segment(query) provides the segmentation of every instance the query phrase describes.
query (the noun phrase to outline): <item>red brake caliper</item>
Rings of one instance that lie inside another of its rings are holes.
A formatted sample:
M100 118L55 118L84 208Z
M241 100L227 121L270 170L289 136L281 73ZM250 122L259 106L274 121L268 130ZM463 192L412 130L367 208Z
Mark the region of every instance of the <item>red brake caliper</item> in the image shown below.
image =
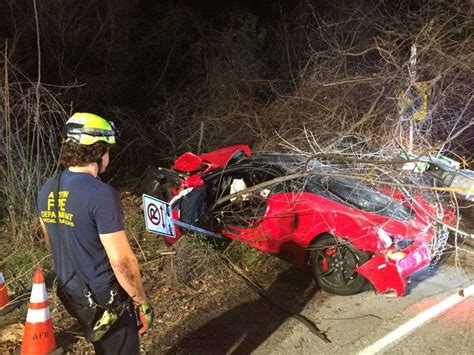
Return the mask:
M332 257L336 252L336 247L331 247L333 248L329 248L323 251L327 256ZM327 259L325 258L323 258L321 267L322 265L323 272L326 272L329 268L329 263Z

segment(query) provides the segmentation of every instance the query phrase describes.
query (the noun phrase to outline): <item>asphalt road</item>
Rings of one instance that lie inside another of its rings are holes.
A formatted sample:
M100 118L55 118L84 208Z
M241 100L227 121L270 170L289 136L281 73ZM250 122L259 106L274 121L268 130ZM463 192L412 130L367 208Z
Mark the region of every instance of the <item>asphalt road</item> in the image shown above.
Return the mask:
M257 354L423 354L474 354L474 296L459 297L460 290L467 290L470 285L474 284L474 250L459 253L457 257L452 256L435 271L421 273L412 278L408 295L399 298L378 294L371 291L352 296L340 296L330 295L324 292L317 292L301 313L316 323L320 329L324 330L332 343L327 344L313 334L301 323L292 318L286 321L252 353ZM423 324L412 328L413 322L425 316L434 309L433 307L441 302L449 302L450 300L461 301L440 315ZM370 346L383 343L376 351ZM408 331L403 335L400 327ZM390 333L391 339L385 338Z

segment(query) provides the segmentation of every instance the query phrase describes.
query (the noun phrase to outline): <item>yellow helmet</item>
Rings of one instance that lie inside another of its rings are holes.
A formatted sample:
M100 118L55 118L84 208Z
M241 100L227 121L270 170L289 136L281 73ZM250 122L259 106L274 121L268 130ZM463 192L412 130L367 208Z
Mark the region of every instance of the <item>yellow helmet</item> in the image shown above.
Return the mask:
M100 141L110 144L116 144L115 136L116 134L114 124L97 115L89 113L75 113L66 123L63 130L63 137L66 142L70 142L82 145L90 145Z

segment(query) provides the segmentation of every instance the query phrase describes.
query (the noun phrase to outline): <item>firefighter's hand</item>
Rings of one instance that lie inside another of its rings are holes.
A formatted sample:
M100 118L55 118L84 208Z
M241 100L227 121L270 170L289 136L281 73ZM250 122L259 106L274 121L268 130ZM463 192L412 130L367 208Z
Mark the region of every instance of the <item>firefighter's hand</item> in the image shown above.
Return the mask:
M140 325L138 330L139 334L142 334L152 327L153 323L154 313L152 306L148 303L146 303L136 307L137 315Z

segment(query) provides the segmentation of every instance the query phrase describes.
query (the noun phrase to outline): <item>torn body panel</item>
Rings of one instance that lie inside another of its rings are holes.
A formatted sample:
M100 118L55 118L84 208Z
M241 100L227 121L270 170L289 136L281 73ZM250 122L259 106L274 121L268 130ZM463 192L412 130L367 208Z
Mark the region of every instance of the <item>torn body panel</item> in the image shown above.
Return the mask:
M330 233L341 239L345 239L361 250L371 252L382 251L387 248L381 240L377 233L377 229L381 227L391 236L397 239L410 238L424 241L433 239L433 231L431 225L416 219L405 223L374 214L370 214L338 203L314 194L304 192L302 193L283 193L271 195L268 201L264 216L256 220L250 221L248 227L226 226L230 229L224 233L229 237L240 240L265 252L278 253L280 245L291 240L303 247L307 247L315 237L325 233Z
M305 262L305 255L300 252L308 247L314 239L327 233L348 241L357 248L375 254L370 260L355 270L369 280L379 293L392 289L400 296L405 293L406 278L410 275L428 265L431 259L429 248L425 241L433 238L433 228L428 224L415 218L409 224L376 215L371 215L310 193L285 193L272 195L268 201L265 216L247 227L228 226L224 233L227 237L241 241L246 244L262 251L282 256L298 266L303 266ZM417 241L401 251L387 248L378 235L377 229L382 227L391 236L395 236L398 240L413 239ZM403 252L403 258L396 260L392 258L399 257ZM398 253L391 258L387 253Z
M232 158L240 157L241 155L250 156L251 152L249 147L245 145L234 145L236 146L225 147L205 154L197 155L187 152L177 158L174 164L174 170L187 173L200 171L201 176L202 175L220 168L224 168Z
M373 285L377 292L383 293L391 290L396 292L397 296L404 296L406 291L407 277L418 271L423 269L430 264L432 258L429 246L424 243L415 243L406 249L396 252L398 255L394 257L389 254L376 254L366 263L355 270L368 279Z

